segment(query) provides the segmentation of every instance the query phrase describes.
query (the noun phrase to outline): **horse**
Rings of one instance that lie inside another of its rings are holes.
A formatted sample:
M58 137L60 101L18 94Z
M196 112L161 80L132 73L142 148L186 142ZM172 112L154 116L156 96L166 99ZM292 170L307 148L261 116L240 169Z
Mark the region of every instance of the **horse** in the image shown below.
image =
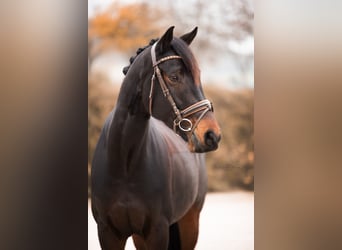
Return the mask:
M212 103L205 98L200 80L200 73L197 62L189 47L197 33L197 27L190 32L178 37L173 36L173 25L159 39L153 40L146 46L138 50L136 56L130 59L131 64L123 70L125 75L116 104L104 123L93 157L91 176L91 190L92 212L97 225L99 241L102 249L123 250L128 237L132 236L136 248L140 250L146 249L157 250L175 249L190 250L196 246L199 230L199 216L204 203L207 187L204 153L217 149L221 136L220 128L215 118Z

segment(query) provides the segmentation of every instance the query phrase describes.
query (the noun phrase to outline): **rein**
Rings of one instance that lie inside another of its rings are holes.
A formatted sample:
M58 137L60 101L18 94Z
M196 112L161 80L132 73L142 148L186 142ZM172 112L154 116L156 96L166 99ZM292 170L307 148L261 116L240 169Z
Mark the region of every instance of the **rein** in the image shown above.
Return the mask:
M157 61L156 58L156 54L155 49L157 42L152 46L151 51L152 63L154 70L151 80L151 84L149 96L149 112L152 116L152 106L154 86L155 78L157 77L159 83L164 95L167 99L171 105L174 113L175 113L176 117L173 122L173 129L175 132L178 125L179 129L185 132L190 132L190 137L193 132L197 126L200 121L208 111L213 111L213 107L211 102L206 99L199 101L193 104L182 110L179 110L162 76L160 69L158 65L168 60L177 59L182 59L182 57L177 55L173 55L162 58ZM192 124L191 120L187 118L196 113L202 111L202 112L194 125Z

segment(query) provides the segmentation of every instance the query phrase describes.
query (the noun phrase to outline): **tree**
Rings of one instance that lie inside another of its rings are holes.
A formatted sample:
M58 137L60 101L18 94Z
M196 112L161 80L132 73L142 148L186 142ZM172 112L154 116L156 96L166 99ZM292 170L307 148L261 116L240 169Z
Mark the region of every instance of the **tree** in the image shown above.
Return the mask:
M249 36L253 36L254 31L253 26L254 12L251 0L217 0L213 1L199 0L194 1L190 8L184 8L184 2L177 0L167 0L170 11L171 17L170 19L178 22L176 26L187 27L192 27L194 24L200 27L200 31L196 40L196 45L202 51L206 49L212 54L212 50L222 54L222 49L230 53L235 53L230 51L228 45L230 41L240 41Z
M160 9L150 7L147 3L137 3L121 6L113 5L104 12L98 14L93 18L89 20L88 27L88 47L89 67L96 57L109 50L115 49L130 53L137 48L146 45L152 37L156 37L159 33L160 28L159 27L160 22L158 22L162 12Z

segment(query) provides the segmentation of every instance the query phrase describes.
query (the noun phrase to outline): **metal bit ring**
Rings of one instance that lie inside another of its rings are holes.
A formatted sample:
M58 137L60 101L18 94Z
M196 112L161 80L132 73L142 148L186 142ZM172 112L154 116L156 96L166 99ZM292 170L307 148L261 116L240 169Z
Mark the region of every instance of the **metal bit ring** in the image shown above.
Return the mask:
M178 126L182 131L187 132L191 131L192 127L192 123L189 119L185 118L181 118L183 119L178 122Z

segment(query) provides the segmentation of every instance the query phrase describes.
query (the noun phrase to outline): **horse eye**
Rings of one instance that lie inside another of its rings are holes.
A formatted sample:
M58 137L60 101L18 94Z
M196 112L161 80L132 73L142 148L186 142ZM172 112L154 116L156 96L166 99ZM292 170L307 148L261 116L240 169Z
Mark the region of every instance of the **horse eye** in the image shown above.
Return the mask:
M174 82L178 82L179 79L177 75L171 75L168 77L170 81Z

